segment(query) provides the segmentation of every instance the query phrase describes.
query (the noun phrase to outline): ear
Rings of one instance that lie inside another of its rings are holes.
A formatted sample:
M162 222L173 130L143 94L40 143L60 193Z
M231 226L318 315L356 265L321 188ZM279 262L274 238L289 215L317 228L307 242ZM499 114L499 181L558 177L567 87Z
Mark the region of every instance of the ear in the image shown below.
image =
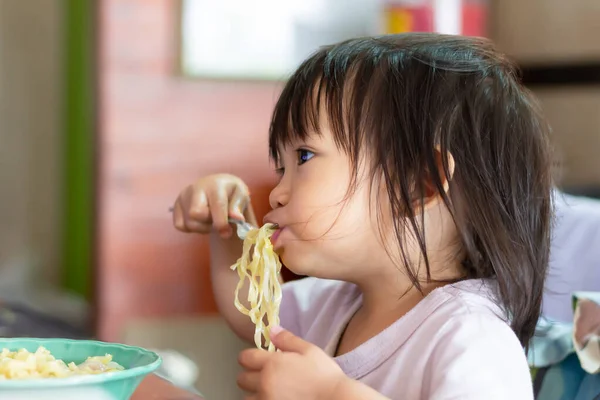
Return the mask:
M426 210L440 203L442 199L434 182L434 174L438 175L444 191L448 195L450 185L455 169L455 160L450 152L443 153L439 145L435 149L436 170L430 171L424 184L424 189L423 208ZM415 208L421 208L421 204L419 200L415 204Z

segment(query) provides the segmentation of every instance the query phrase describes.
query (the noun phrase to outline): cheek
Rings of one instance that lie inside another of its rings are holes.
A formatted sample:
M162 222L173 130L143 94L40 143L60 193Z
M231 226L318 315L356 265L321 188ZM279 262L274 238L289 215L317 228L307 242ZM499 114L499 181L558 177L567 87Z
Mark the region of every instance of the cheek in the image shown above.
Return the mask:
M341 270L357 263L362 265L372 257L374 249L378 249L379 245L371 227L374 223L371 219L372 214L369 209L370 202L368 196L362 191L358 191L349 198L345 199L346 189L334 192L324 190L305 200L310 207L303 208L298 201L298 208L288 209L306 223L298 223L291 227L283 242L282 260L287 267L297 274L313 276L330 279L337 279L344 275ZM335 195L337 199L335 204L325 201Z
M294 181L292 185L293 189L289 202L285 207L285 211L289 225L296 227L295 231L306 239L314 239L323 235L331 228L344 206L349 181L340 171L335 172L330 168L324 168L312 171Z
M321 240L329 242L334 240L341 246L350 242L354 239L358 240L362 232L371 228L372 224L371 218L376 216L370 209L370 202L367 194L360 190L347 196L347 186L338 185L326 187L295 203L289 211L294 215L297 222L294 229L295 236L304 240Z

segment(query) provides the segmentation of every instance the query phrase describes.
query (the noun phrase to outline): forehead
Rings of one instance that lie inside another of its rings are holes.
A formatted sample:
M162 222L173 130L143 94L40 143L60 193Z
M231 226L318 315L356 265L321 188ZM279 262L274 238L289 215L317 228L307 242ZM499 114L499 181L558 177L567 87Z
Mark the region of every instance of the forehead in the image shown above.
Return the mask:
M357 157L361 146L366 137L367 126L374 126L372 119L377 118L369 112L380 103L378 99L384 91L382 85L386 85L387 69L382 66L380 57L374 57L370 50L371 46L367 46L359 40L355 45L349 44L325 47L302 64L286 84L276 105L271 122L269 141L271 159L277 161L280 151L297 142L305 141L312 135L322 135L326 131L340 150Z
M357 105L356 100L352 94L352 82L347 82L342 85L338 82L333 82L322 76L318 76L311 82L292 82L288 84L293 90L283 92L276 106L272 120L270 131L269 144L272 158L277 161L279 155L300 143L323 141L333 142L341 150L348 151L350 140L352 115L361 115L354 110L357 106L363 107L362 103Z
M294 137L287 141L279 144L277 150L279 154L283 154L287 152L294 151L304 146L309 150L322 150L326 147L337 147L335 143L333 135L325 119L323 125L319 126L318 131L311 131L306 136L300 137Z

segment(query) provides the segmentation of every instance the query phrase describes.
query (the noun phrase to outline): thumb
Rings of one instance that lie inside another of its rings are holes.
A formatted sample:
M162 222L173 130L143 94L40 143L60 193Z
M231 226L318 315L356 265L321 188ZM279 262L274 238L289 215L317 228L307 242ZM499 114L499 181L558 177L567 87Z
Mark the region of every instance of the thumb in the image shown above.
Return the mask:
M303 354L310 350L314 346L310 343L305 341L299 337L277 325L270 328L270 338L275 347L280 350L286 352L292 352L296 353Z

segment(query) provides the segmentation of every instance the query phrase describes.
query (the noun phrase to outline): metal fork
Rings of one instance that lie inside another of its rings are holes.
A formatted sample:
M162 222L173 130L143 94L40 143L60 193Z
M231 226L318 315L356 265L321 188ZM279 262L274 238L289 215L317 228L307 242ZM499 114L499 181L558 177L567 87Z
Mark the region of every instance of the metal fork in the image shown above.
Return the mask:
M228 222L236 225L236 231L237 235L241 240L245 240L247 234L250 230L257 229L257 227L256 227L251 224L247 222L231 218L230 219L229 217Z
M257 227L247 222L230 218L229 217L228 222L236 225L236 231L237 235L241 240L245 240L246 236L249 231L254 229L258 229ZM274 223L270 223L270 229L278 229L278 224Z
M244 221L231 218L230 219L229 217L228 222L236 225L236 233L239 239L244 240L246 239L247 233L251 230L256 229L258 228L249 223ZM173 212L174 208L173 207L169 207L169 212Z

